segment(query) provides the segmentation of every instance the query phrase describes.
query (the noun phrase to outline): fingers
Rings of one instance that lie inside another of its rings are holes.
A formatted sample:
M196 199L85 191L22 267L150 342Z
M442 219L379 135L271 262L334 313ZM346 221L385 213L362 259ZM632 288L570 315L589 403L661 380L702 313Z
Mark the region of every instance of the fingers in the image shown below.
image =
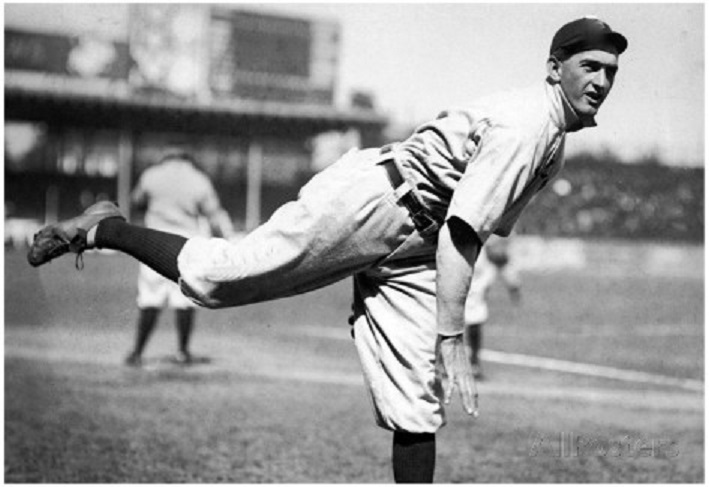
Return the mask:
M443 395L443 401L445 405L451 404L454 389L458 389L460 395L463 408L466 413L474 417L478 417L478 406L477 385L474 379L472 367L468 361L464 349L457 347L458 343L453 341L449 342L445 342L445 346L441 346L437 351L436 373L440 381Z
M453 393L454 385L454 380L449 379L447 375L444 375L443 378L442 383L444 395L444 404L448 406L451 402Z
M473 415L476 409L475 406L475 401L473 387L471 381L469 377L464 377L460 379L462 383L460 392L463 405L465 412L470 415Z
M454 389L458 388L463 408L466 413L477 418L479 415L479 411L477 385L472 377L458 376L443 382L444 402L445 406L451 404Z
M473 407L471 415L476 419L479 415L478 390L477 392L477 383L474 378L473 381Z
M464 374L466 375L460 377L459 384L461 400L464 409L466 413L475 417L479 417L477 384L472 375Z
M471 373L470 379L472 386L471 390L472 394L473 402L473 410L471 414L476 418L479 416L478 392L477 387L477 381Z

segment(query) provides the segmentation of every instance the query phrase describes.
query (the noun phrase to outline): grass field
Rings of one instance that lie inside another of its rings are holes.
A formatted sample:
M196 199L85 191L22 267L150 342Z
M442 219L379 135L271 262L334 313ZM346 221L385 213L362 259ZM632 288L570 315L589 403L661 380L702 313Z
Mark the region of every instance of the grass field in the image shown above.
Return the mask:
M28 267L21 253L5 252L5 481L12 483L390 483L390 433L375 427L346 321L351 287L345 282L306 296L232 310L199 311L193 350L210 362L183 369L166 360L176 346L171 314L165 314L147 352L148 364L142 371L121 366L134 335L136 262L119 255L86 255L84 271L75 272L73 259L63 259L38 270ZM482 416L475 422L461 413L458 401L449 408L449 424L438 434L436 483L704 482L704 391L580 375L490 361L485 366L487 380L479 385ZM502 286L495 286L491 298L493 318L485 330L485 349L585 363L698 382L704 381L703 279L607 275L592 272L524 274L523 306L509 307Z

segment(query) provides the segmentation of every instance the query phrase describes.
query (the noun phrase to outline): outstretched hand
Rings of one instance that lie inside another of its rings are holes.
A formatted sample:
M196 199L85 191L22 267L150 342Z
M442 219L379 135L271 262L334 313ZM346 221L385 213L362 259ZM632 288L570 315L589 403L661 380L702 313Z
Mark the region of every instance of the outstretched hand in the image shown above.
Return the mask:
M454 336L443 336L439 335L437 345L437 369L440 375L443 388L444 401L446 405L450 404L454 389L458 388L464 411L474 417L478 417L478 396L476 383L472 367L467 355L462 333Z

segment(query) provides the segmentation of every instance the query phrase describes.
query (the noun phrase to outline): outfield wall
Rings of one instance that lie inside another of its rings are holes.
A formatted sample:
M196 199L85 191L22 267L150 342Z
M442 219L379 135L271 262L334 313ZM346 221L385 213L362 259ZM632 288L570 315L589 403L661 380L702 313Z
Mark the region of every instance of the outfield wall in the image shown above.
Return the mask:
M606 274L626 274L677 277L704 278L704 245L699 245L621 241L592 241L570 238L544 238L536 236L516 236L511 244L511 251L519 269L532 271L587 270L600 272Z

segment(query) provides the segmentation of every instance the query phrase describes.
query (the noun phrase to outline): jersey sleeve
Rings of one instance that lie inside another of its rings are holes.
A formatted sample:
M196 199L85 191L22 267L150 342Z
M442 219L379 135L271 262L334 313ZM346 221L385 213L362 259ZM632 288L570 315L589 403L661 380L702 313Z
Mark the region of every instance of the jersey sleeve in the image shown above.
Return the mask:
M504 127L487 127L479 140L478 146L454 192L446 219L457 218L469 225L477 234L483 244L499 227L505 213L520 195L527 184L533 178L536 144L528 142L522 134L510 128Z
M470 138L473 122L471 115L461 110L451 110L440 113L436 119L419 126L407 141L407 146L412 150L420 153L420 157L430 165L438 160L452 161L464 161L468 159L475 147Z

